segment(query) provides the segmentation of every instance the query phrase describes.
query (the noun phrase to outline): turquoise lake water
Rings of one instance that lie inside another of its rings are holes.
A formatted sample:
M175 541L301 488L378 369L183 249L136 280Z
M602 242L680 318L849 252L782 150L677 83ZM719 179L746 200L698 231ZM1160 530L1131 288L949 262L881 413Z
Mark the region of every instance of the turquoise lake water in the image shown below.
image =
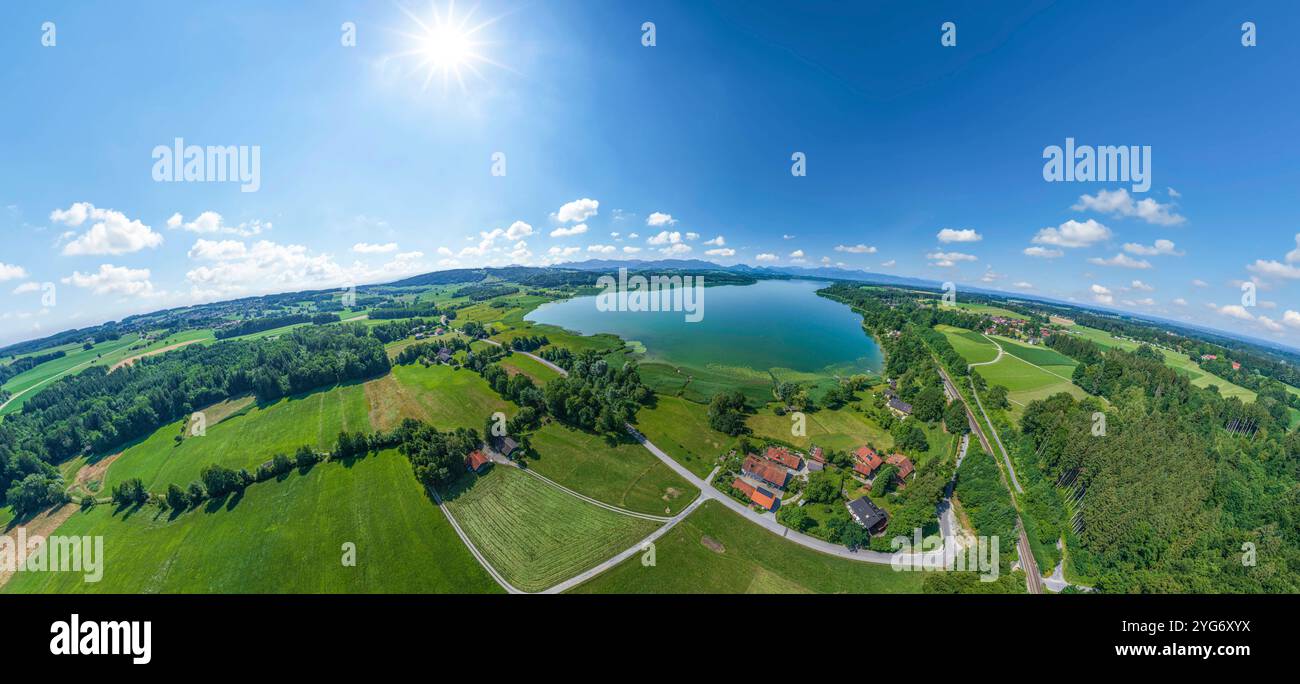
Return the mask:
M880 372L883 360L877 343L861 328L861 317L847 306L815 295L826 283L798 280L764 280L752 285L708 287L703 292L703 319L691 324L683 311L599 311L595 295L544 304L525 317L529 321L553 325L582 334L613 333L626 340L640 342L646 347L646 359L688 365L747 366L756 369L787 368L799 371L837 373Z

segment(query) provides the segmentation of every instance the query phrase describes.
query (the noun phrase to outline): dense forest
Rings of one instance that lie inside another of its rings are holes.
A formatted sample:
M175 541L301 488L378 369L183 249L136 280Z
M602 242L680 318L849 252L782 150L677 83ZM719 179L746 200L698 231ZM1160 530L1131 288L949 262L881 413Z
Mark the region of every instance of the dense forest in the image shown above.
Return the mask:
M12 378L43 363L65 357L67 352L61 350L53 352L19 358L8 364L0 365L0 384L7 382Z

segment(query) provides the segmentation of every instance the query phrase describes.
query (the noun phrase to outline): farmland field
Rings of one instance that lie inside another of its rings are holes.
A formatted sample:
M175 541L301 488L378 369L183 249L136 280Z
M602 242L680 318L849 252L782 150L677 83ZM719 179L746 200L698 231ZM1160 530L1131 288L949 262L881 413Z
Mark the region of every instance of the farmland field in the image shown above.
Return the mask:
M934 328L943 333L955 350L969 363L984 363L994 360L998 354L995 346L978 332L941 324Z
M611 446L598 436L586 433L552 422L531 435L531 444L540 457L527 463L530 468L567 487L605 503L639 512L661 515L675 514L696 498L698 490L675 473L640 444L627 442Z
M653 408L642 408L637 415L637 427L647 438L696 475L702 478L707 476L717 463L719 456L732 448L735 439L709 427L706 406L676 397L659 395Z
M107 473L104 487L108 488L129 478L139 477L149 491L162 492L172 483L184 486L198 479L202 467L216 463L233 469L246 468L252 470L278 453L290 455L304 443L320 450L331 449L340 431L370 431L365 393L361 384L350 384L280 400L266 405L249 405L217 423L219 412L206 426L206 435L188 436L178 444L173 438L181 433L184 420L166 425L142 441L126 448Z
M494 412L501 411L512 417L517 410L516 406L498 396L476 372L466 369L455 369L442 365L425 367L418 364L393 366L391 373L393 382L389 383L385 377L380 379L379 391L372 395L371 411L387 416L382 421L388 423L392 414L425 420L441 430L463 427L482 431L485 420Z
M173 593L177 592L272 593L358 592L363 593L443 592L474 593L501 591L466 549L442 513L424 494L405 458L391 449L344 465L336 463L319 463L306 474L291 473L283 480L252 484L240 498L206 504L174 517L151 506L124 511L106 504L74 515L58 529L61 535L103 535L105 560L102 581L87 584L79 572L18 573L2 590L8 592ZM342 544L356 544L356 567L342 565Z
M500 365L512 375L522 373L529 377L536 385L541 386L553 379L559 377L559 373L531 357L516 353L501 360Z
M785 540L748 521L714 501L708 501L656 542L656 563L652 567L643 565L638 555L573 589L578 593L920 593L923 573L894 571L888 566L848 560L820 553Z
M849 450L869 442L884 450L893 446L893 439L891 435L866 416L847 405L837 409L823 409L806 414L806 436L792 436L792 420L790 415L776 416L770 407L764 407L748 418L747 423L757 439L768 438L783 441L805 450L814 443L825 448L837 450Z
M447 504L466 533L495 569L523 591L541 591L598 564L635 544L658 526L655 522L628 516L595 506L531 477L515 468L496 466L481 477L469 476L462 480L463 488L446 494Z
M1246 402L1252 402L1258 397L1255 392L1207 372L1185 355L1167 348L1158 348L1165 358L1165 363L1190 379L1192 384L1199 387L1217 386L1221 395L1225 397L1236 397ZM1078 325L1070 329L1080 336L1106 347L1116 347L1129 351L1137 349L1141 344L1133 340L1117 338L1105 331Z
M994 336L1005 352L1001 360L991 364L978 366L976 370L992 385L1002 385L1008 389L1008 399L1011 403L1010 413L1013 419L1018 419L1027 404L1065 391L1080 399L1087 394L1070 380L1076 362L1048 348L1024 345L1007 339Z

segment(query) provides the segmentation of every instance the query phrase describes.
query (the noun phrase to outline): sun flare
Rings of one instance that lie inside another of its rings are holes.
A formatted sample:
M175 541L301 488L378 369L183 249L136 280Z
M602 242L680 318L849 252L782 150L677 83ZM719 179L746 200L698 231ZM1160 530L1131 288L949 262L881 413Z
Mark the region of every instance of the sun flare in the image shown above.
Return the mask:
M484 51L491 44L483 39L482 31L496 21L495 18L473 23L476 8L472 8L461 16L457 16L455 4L454 0L447 4L445 12L440 12L436 3L424 18L404 8L401 10L414 22L414 31L401 34L411 41L413 48L397 56L413 58L416 63L413 70L423 76L422 90L426 90L435 79L439 79L445 93L453 80L462 92L466 91L466 76L472 76L480 80L487 80L479 66L488 65L505 68L486 56Z

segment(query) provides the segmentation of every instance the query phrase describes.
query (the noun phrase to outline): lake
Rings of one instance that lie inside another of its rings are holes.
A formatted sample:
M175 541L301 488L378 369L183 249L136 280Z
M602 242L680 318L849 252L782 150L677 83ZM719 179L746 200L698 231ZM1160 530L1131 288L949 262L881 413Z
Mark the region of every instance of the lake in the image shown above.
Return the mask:
M586 296L544 304L524 317L531 322L553 325L582 334L611 333L646 346L646 359L702 367L714 364L760 369L785 368L806 372L844 374L881 371L883 359L877 343L861 328L861 317L847 306L815 295L826 283L801 280L762 280L752 285L707 287L704 291L702 320L688 323L683 311L603 311L597 308L597 296Z

